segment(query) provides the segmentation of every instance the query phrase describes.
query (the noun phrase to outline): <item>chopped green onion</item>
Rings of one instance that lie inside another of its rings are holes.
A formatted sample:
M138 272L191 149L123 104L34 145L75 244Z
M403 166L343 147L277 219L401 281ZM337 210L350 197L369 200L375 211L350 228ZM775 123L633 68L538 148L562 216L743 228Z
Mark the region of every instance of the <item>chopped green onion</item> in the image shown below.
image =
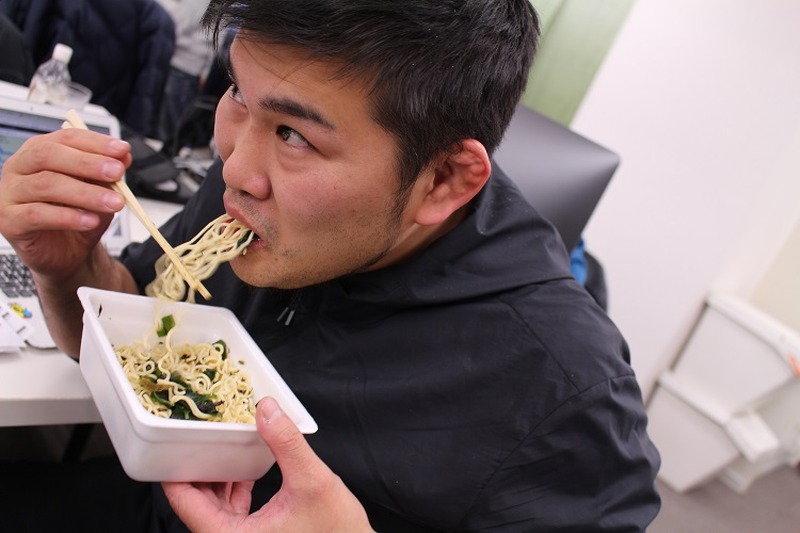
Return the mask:
M219 345L222 349L222 359L224 360L226 359L229 352L229 350L225 341L221 339L216 341L211 345Z
M172 314L164 316L161 320L161 324L156 333L160 337L166 336L169 331L175 327L175 320Z
M249 229L237 242L237 247L242 245L244 243L251 237L253 232Z

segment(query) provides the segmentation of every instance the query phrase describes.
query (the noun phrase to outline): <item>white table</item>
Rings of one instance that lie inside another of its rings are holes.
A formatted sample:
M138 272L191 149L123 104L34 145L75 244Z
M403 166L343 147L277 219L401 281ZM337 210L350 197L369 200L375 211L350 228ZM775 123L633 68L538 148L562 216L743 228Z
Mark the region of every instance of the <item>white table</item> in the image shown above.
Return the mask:
M29 348L13 354L0 354L0 426L19 426L90 423L99 422L100 418L90 393L83 379L77 362L68 356L56 350L38 350ZM180 209L180 205L141 198L142 206L158 226ZM148 235L147 231L135 217L131 217L131 234L134 241L144 240Z

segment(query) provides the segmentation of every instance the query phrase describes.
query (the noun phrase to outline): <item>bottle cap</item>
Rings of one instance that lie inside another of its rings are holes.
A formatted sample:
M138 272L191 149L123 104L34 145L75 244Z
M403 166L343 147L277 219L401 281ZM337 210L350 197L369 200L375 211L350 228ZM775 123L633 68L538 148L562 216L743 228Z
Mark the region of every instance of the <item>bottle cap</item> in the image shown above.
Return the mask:
M73 49L67 45L60 43L55 45L52 55L53 58L64 63L69 63L73 53Z

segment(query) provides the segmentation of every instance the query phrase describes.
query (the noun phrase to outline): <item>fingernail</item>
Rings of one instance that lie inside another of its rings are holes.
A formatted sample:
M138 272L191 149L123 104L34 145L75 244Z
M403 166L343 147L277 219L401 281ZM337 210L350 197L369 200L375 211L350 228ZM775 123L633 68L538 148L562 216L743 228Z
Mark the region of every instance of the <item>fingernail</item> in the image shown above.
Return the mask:
M124 152L129 150L129 143L123 140L119 139L112 139L109 143L109 149L114 152Z
M284 414L275 400L271 398L263 398L258 405L260 414L264 422L268 424L275 421Z
M118 161L108 161L103 163L102 170L104 176L110 178L115 178L120 176L124 172L124 168L122 164Z
M96 222L95 217L91 215L87 214L82 214L79 218L79 225L84 228L91 229L95 226Z
M111 192L104 194L102 199L104 206L110 210L117 210L121 208L124 204L124 200L121 195L114 193Z

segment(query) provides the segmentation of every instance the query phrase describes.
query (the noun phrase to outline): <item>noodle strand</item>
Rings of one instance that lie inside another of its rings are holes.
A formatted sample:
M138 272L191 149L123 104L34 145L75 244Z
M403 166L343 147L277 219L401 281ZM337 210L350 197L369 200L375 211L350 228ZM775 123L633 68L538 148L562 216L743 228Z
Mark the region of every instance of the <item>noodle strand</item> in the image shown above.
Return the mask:
M174 248L187 270L200 282L208 278L218 269L220 264L231 260L244 252L254 237L253 232L239 221L225 214L209 222L193 239ZM169 300L195 302L196 291L189 287L166 255L162 255L155 263L156 277L145 289L146 295Z

